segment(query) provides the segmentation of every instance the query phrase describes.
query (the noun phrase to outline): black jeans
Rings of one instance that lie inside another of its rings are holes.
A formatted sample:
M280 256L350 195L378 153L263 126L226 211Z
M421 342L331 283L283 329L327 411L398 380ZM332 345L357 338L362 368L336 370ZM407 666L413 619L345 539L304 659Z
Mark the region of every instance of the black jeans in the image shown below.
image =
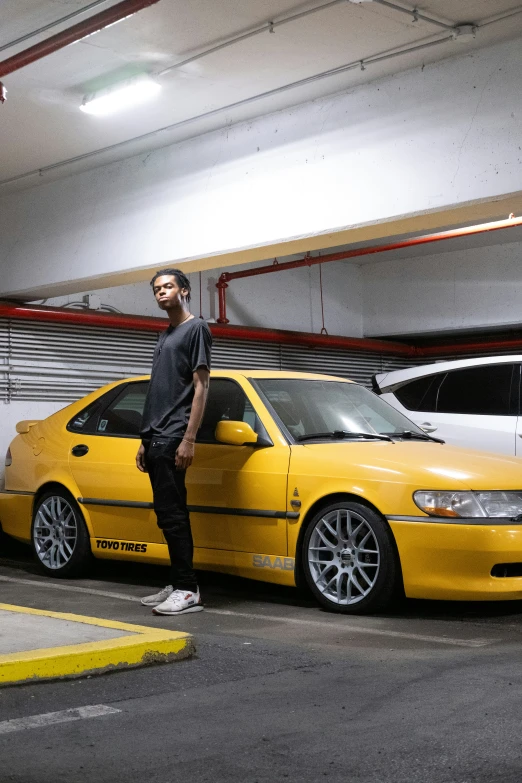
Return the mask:
M193 542L187 505L187 492L185 484L186 471L175 469L175 453L182 439L173 440L159 437L145 443L145 461L153 491L153 504L157 519L157 524L164 534L168 547L171 563L171 576L173 588L196 592L197 582L193 566Z

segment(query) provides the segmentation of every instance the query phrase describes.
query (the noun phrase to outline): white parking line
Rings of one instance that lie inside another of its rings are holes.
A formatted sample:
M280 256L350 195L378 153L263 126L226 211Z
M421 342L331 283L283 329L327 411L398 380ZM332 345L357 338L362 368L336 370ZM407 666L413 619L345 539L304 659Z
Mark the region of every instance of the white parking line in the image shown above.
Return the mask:
M444 636L435 636L361 626L352 624L348 617L336 618L337 622L329 622L243 612L207 608L205 613L234 617L240 617L253 620L307 626L349 633L381 636L453 646L475 648L487 646L499 642L498 638L489 639L481 638L464 639ZM41 587L69 592L75 592L129 601L135 603L139 602L139 598L122 593L55 583L44 581L0 576L0 581Z
M74 721L98 717L121 712L121 710L105 705L99 704L36 715L15 719L8 720L0 722L0 735L22 730L46 727L53 724L59 724Z
M43 587L66 592L76 592L88 594L98 595L106 597L129 601L136 603L140 599L125 594L116 592L99 590L94 588L90 588L78 587L73 585L61 584L39 580L35 580L0 576L0 581L35 586Z
M235 612L227 610L207 609L207 613L252 619L263 621L276 622L312 627L359 634L383 636L455 646L470 647L480 647L487 646L499 641L499 639L486 639L482 638L468 639L460 639L443 636L442 637L382 629L370 628L351 624L347 618L343 618L344 624L340 624L295 618L282 617L249 613Z

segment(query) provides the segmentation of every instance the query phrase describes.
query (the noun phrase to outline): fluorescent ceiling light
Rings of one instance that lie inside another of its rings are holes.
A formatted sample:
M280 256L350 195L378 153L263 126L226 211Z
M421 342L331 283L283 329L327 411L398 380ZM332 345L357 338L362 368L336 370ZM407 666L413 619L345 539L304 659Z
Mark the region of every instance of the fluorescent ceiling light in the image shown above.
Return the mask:
M86 113L101 116L112 114L122 110L130 108L145 102L153 97L161 90L161 86L148 76L142 76L119 84L85 97L79 109Z

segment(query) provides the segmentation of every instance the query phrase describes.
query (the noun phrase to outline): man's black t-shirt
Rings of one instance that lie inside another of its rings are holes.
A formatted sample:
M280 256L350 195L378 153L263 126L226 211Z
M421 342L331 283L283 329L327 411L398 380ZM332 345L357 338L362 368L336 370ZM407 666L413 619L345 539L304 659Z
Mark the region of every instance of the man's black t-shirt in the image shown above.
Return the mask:
M151 378L144 409L141 433L143 439L147 440L155 436L162 436L166 438L183 438L189 419L194 393L193 374L197 369L203 367L210 370L212 338L208 324L200 318L192 318L175 327L169 326L165 333L160 337L154 353Z

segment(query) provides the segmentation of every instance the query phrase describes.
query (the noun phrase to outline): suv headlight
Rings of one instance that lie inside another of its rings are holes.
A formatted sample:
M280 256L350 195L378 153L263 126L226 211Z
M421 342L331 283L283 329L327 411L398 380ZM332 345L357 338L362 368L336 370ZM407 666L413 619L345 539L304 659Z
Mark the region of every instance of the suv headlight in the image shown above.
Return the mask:
M464 517L496 518L501 517L516 517L522 514L522 491L492 491L482 492L460 491L418 491L413 494L414 503L424 512L432 516L457 518Z

